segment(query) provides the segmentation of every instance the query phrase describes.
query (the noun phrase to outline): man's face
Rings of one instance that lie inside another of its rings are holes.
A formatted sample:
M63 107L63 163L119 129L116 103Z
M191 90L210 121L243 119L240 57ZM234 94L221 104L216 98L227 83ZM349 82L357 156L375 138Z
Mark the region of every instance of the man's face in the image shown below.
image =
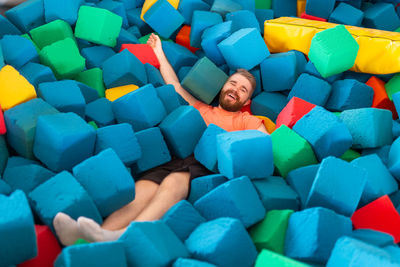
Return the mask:
M235 74L230 76L227 81L224 85L221 91L219 101L220 106L224 109L228 111L234 112L239 111L242 107L248 103L252 93L252 87L250 81L245 77L240 74Z

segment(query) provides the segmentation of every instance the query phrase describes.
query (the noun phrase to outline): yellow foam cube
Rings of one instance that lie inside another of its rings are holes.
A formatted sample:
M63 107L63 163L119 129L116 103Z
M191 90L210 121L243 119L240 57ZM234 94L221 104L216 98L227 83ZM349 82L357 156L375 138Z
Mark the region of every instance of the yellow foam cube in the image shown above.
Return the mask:
M305 13L306 1L306 0L297 0L297 15L299 18L304 11Z
M9 65L5 65L0 71L0 105L3 110L7 110L17 105L30 100L37 97L36 92L34 86L27 81L15 68Z
M274 132L276 128L276 126L274 122L270 119L268 117L262 116L256 116L257 118L262 119L266 128L268 133L270 134Z
M113 101L135 90L139 88L137 85L131 84L129 85L121 86L108 89L105 91L105 96L109 101Z
M143 21L145 21L143 17L146 12L151 8L151 6L157 2L157 0L145 0L144 4L143 5L140 17ZM177 9L179 5L179 0L166 0L176 9Z

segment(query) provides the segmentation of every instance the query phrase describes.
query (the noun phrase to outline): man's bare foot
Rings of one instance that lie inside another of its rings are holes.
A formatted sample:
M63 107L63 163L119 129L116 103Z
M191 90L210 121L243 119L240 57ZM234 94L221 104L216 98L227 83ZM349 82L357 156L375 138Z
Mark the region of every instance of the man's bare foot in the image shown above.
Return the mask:
M153 49L153 50L158 58L164 53L162 48L162 44L159 36L153 33L152 33L149 38L147 42L147 44L151 46Z
M91 219L89 218L83 217L79 217L77 221L78 223L79 231L81 232L84 239L90 242L99 242L112 241L116 240L122 235L124 231L122 230L111 231L101 228L101 226Z
M79 231L78 226L76 221L66 214L61 212L57 213L53 220L53 225L57 235L60 241L64 246L68 246L73 244L80 238L82 238Z

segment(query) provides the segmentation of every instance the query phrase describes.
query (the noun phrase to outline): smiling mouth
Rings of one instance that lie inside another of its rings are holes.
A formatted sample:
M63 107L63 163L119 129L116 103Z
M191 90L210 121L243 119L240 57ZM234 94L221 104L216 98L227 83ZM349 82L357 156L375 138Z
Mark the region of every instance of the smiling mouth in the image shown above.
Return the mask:
M232 94L227 94L227 96L234 100L236 100L235 96Z

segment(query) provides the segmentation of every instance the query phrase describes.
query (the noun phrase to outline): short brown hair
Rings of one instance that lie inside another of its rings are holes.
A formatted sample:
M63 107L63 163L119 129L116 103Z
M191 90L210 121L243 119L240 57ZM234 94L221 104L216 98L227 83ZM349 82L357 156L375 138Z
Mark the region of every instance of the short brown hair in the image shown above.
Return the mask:
M252 87L252 91L254 91L256 87L256 80L253 74L252 74L248 71L246 69L240 68L239 69L238 68L234 74L239 74L247 78L250 83Z

